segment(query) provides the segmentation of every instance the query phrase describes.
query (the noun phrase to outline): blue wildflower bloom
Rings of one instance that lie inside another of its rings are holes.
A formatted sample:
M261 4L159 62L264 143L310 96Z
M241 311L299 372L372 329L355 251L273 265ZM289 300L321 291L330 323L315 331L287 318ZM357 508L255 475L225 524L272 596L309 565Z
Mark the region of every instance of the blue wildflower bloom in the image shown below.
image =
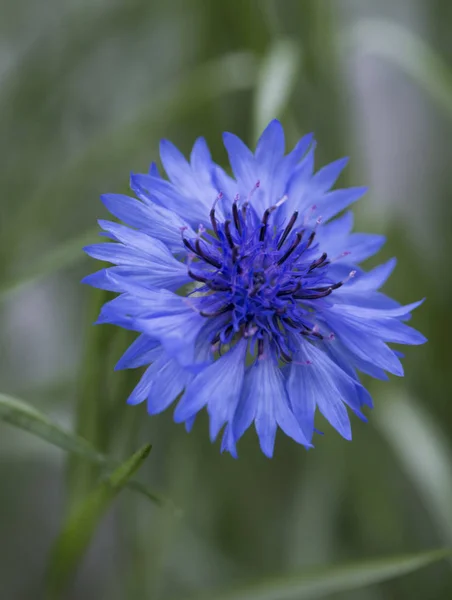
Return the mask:
M340 159L314 172L314 143L311 135L303 137L287 156L282 125L275 120L266 127L253 154L238 137L226 132L224 141L232 169L232 178L213 162L204 138L196 140L189 162L169 141L161 141L160 156L169 180L162 178L153 164L148 174L131 174L131 186L136 198L114 193L101 197L108 211L125 224L101 220L100 225L110 241L84 248L91 257L114 264L87 277L85 283L120 294L104 305L97 323L112 323L141 333L117 364L117 369L148 367L127 401L133 405L146 402L149 414L160 413L177 400L173 419L191 428L197 413L206 406L210 419L210 437L214 441L222 429L222 448L236 457L238 440L253 422L263 453L272 457L277 427L304 447L311 447L316 409L345 439L352 439L348 408L364 421L363 406L373 407L370 396L359 380L358 371L385 380L388 372L402 377L401 354L386 343L421 344L426 338L405 323L420 302L402 306L379 291L396 264L394 259L366 273L357 265L377 252L385 241L383 236L350 232L354 223L350 211L331 221L364 194L365 188L331 189L348 161Z

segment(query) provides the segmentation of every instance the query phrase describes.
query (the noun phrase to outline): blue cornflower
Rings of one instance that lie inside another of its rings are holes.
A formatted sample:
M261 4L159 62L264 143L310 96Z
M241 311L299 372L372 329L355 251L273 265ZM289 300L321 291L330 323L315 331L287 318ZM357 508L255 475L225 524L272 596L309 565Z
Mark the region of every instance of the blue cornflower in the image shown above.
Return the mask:
M236 443L254 421L262 452L272 457L277 427L305 447L312 446L316 408L345 439L352 439L347 407L364 421L363 406L373 407L370 395L360 383L357 371L385 380L388 372L402 377L401 354L389 348L386 343L421 344L426 338L404 323L421 301L405 307L378 291L394 269L395 259L366 272L356 265L379 251L385 240L383 236L350 232L354 221L350 212L331 220L363 195L366 188L331 189L348 160L340 159L314 173L314 144L312 135L304 136L287 156L281 123L275 120L265 129L253 154L239 138L229 133L223 135L234 177L229 176L213 162L204 138L196 140L189 162L169 141L161 141L160 156L170 181L161 178L154 163L148 174L131 174L131 188L138 199L118 194L106 194L101 198L108 211L127 225L101 220L100 226L112 241L84 248L90 256L116 265L88 276L84 281L98 288L119 292L119 296L104 305L97 323L112 323L141 333L117 364L118 369L148 366L127 402L133 405L146 402L149 414L159 413L178 400L173 417L190 431L197 413L206 406L210 419L210 436L213 441L223 428L222 447L236 457Z

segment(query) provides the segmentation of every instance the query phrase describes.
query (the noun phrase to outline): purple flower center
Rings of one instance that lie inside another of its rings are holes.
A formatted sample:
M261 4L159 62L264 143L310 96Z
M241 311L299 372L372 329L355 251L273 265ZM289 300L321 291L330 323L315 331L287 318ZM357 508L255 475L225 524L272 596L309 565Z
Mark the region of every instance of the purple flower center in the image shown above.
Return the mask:
M230 345L243 338L250 339L250 352L261 358L268 344L282 362L291 362L291 356L297 347L291 340L300 335L313 339L324 339L315 321L315 301L324 298L343 285L345 281L335 282L328 277L329 260L326 253L320 253L316 239L316 229L320 222L313 228L302 222L297 212L293 213L287 223L280 226L275 218L278 209L285 200L284 198L259 217L252 205L246 202L239 206L237 198L232 205L232 211L222 223L217 220L214 206L210 213L212 228L210 233L201 226L197 238L187 239L183 233L183 241L189 253L187 264L190 277L203 285L195 289L197 308L202 316L218 320L218 327L212 340L213 349L221 353L223 345Z

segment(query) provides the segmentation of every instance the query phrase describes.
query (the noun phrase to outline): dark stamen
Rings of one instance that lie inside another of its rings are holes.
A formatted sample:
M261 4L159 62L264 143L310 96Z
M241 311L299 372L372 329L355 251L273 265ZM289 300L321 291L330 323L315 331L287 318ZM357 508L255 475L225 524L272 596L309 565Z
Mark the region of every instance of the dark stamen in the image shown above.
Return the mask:
M223 307L212 313L208 313L204 311L200 311L200 315L206 317L215 317L225 313L232 309L234 305L230 303L228 304L223 306Z
M260 242L264 241L265 235L267 229L268 221L270 214L277 208L274 206L267 208L264 213L262 220L262 225L260 230L259 239Z
M242 234L242 230L239 215L238 209L236 200L235 202L234 200L232 208L234 224L236 229L240 236Z
M299 325L293 321L290 317L282 317L285 323L292 327L296 329L299 329L300 325Z
M258 358L262 358L262 357L264 353L264 341L263 339L259 339L258 342Z
M308 291L315 292L311 295L307 294L297 294L294 298L301 300L313 300L326 297L332 293L333 289L331 286L330 288L326 288L322 291L319 292L313 289Z
M344 283L345 282L341 281L328 286L327 286L319 288L313 288L312 291L317 292L324 292L330 290L332 291L341 287Z
M322 265L326 261L327 257L327 253L323 253L320 257L311 264L308 270L308 272L310 272L316 268L317 268Z
M213 345L214 346L220 342L220 333L217 333L211 341L211 345Z
M282 235L282 236L278 243L277 247L278 251L282 246L286 240L292 229L296 221L298 216L298 212L296 211L295 211L292 216Z
M207 286L214 291L221 291L225 292L227 291L231 291L231 287L226 284L218 284L212 281L206 283Z
M303 236L304 231L303 231L296 233L296 237L289 248L286 252L277 262L278 266L284 263L294 251L301 241Z
M279 351L280 355L284 362L289 363L293 362L292 361L292 358L285 353L281 348L282 347L279 347Z
M189 269L188 271L188 275L194 280L202 283L206 283L209 281L207 277L202 276L195 273Z
M233 332L233 326L234 325L230 324L224 329L223 335L223 339L227 340L228 338ZM225 342L228 343L227 341Z
M204 276L195 273L189 269L187 274L194 280L203 283L209 288L214 291L230 291L231 288L225 283L217 283Z
M225 235L231 249L234 249L235 246L234 241L232 237L230 229L231 221L227 220L224 225L225 233Z
M198 256L202 258L206 262L219 269L222 266L220 262L204 253L204 252L201 247L200 241L198 238L195 243L195 251Z
M307 250L311 245L315 237L316 233L314 230L310 235L305 249Z
M217 221L215 217L215 207L212 207L211 211L210 212L210 220L212 224L212 226L216 236L218 237L218 226Z
M195 249L192 245L190 241L183 237L182 238L183 244L184 244L186 248L192 252L192 253L197 254L196 250Z
M321 333L318 332L313 329L306 329L305 331L301 331L300 334L307 337L312 336L323 341L324 337Z
M276 296L280 297L289 295L294 294L301 288L301 281L299 281L294 288L284 290L277 292Z

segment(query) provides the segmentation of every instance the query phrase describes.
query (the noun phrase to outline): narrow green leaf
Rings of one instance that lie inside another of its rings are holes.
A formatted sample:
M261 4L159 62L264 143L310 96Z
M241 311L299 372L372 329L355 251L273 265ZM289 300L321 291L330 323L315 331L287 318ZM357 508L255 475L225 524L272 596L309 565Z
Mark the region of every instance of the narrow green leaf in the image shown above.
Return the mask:
M256 87L254 117L254 132L256 139L272 118L280 117L286 107L296 81L296 73L299 67L300 59L300 50L298 44L289 40L281 40L274 44L265 58L261 66Z
M0 420L4 421L29 432L64 450L82 457L91 462L102 465L106 463L106 457L101 454L90 444L85 439L67 431L52 421L45 415L24 401L2 394L0 394Z
M286 576L276 579L259 582L235 591L231 591L216 595L211 593L205 596L202 600L311 600L326 597L331 594L363 587L408 574L432 563L436 562L452 555L452 549L440 549L411 555L399 556L335 567L325 568L320 568L298 575Z
M0 300L8 294L22 289L43 277L70 266L80 261L86 256L82 251L82 247L95 241L98 236L98 230L92 230L67 241L53 249L37 260L33 261L25 273L19 275L12 280L1 284L0 287Z
M436 525L438 534L445 544L452 544L452 523L451 518L452 496L452 448L440 424L422 406L414 397L409 397L404 390L395 388L390 397L379 403L379 409L375 417L377 426L393 449L396 458L418 492L430 516L431 522Z
M111 461L84 438L66 430L51 420L44 414L25 402L7 395L0 393L0 420L27 431L61 449L78 456L93 464L112 469ZM136 481L127 481L127 487L145 496L158 505L172 508L175 513L180 512L172 505L171 501L153 492L140 482Z
M103 305L109 298L109 292L95 289L90 291L85 322L84 347L77 387L77 398L74 417L74 431L103 453L107 453L113 432L117 428L112 429L106 426L111 402L108 386L108 381L113 372L107 350L111 345L118 332L113 326L92 326L97 318ZM73 506L78 505L95 484L99 477L100 471L97 465L81 460L79 456L71 453L68 457L67 470L67 498L69 505L69 513Z
M366 53L384 59L400 68L416 81L445 111L452 118L452 70L444 59L422 39L404 27L393 22L383 19L362 19L355 24L346 32L344 40L345 47L356 46L360 54Z
M151 445L147 444L121 465L93 491L88 495L84 501L71 512L55 544L51 555L48 576L48 599L59 599L63 591L77 567L100 521L110 506L113 500L142 464L151 451Z

